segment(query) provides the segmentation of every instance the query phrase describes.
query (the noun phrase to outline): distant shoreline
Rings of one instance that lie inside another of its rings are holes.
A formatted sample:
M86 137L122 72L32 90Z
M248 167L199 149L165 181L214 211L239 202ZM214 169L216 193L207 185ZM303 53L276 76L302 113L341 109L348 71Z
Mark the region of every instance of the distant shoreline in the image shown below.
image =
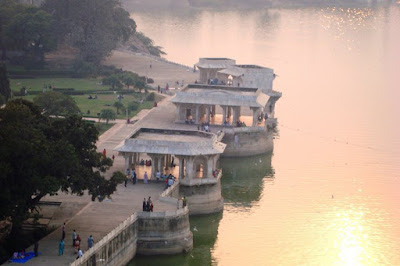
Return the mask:
M128 11L134 11L138 10L143 11L152 11L160 9L209 9L222 10L243 9L247 10L251 9L268 8L281 9L304 8L344 7L347 8L354 7L364 8L381 5L387 5L396 2L392 0L355 0L351 1L341 0L304 0L300 1L294 0L245 0L247 1L239 0L154 0L150 1L146 0L121 0L121 2Z

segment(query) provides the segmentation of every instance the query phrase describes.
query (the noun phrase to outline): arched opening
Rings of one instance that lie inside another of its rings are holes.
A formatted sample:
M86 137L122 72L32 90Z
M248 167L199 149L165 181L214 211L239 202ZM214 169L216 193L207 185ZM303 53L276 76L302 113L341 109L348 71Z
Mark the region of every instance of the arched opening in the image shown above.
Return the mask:
M207 160L204 156L200 156L195 158L193 165L195 173L195 178L206 178L207 176Z

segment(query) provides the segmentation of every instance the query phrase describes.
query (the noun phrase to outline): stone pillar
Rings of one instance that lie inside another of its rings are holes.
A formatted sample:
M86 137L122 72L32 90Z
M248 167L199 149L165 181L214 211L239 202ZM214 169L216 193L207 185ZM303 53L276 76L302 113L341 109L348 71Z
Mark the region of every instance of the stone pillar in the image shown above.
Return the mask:
M237 121L238 121L238 114L237 116L238 112L238 107L233 107L233 114L232 125L235 126Z
M125 174L126 169L130 168L129 167L129 156L126 154L124 154L125 163L125 167L124 172Z
M252 108L253 114L253 120L252 125L253 127L256 126L258 117L258 108Z
M209 123L210 121L210 109L211 107L210 106L206 106L206 122Z
M207 165L206 176L204 177L209 178L213 177L212 173L214 169L213 162L213 156L209 156L207 159ZM203 173L203 178L204 176L205 170Z
M128 169L132 168L132 156L133 158L132 154L129 154L129 163L127 168L130 168Z
M193 162L194 158L192 157L187 157L186 168L186 178L191 179L195 178L194 177L193 172L194 174L193 166Z
M161 161L161 157L158 157L157 160L158 171L161 173L163 173L163 171Z
M212 107L211 117L214 117L216 113L216 105L212 105L211 109Z
M226 119L226 106L221 106L222 108L222 124L223 126Z
M227 113L227 117L230 118L231 118L231 111L232 107L228 106L227 109L228 107Z
M184 177L184 158L179 157L179 179L183 179Z
M200 106L198 105L196 105L195 119L195 123L198 124L200 123Z
M167 155L166 158L166 169L167 171L170 167L171 161L171 155Z
M177 104L176 107L176 121L181 122L182 120L182 116L181 111L182 107L181 109L181 104Z

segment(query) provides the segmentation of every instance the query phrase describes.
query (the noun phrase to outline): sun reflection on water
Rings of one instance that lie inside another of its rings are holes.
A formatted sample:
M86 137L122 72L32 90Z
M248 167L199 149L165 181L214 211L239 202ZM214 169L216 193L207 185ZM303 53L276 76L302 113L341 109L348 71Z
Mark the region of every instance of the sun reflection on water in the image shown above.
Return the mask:
M333 225L336 229L337 233L335 243L335 247L338 253L337 256L337 261L335 261L334 265L350 265L354 266L359 265L370 265L373 261L373 250L371 249L369 237L370 232L369 227L365 225L365 212L349 210L347 211L336 213L336 218Z

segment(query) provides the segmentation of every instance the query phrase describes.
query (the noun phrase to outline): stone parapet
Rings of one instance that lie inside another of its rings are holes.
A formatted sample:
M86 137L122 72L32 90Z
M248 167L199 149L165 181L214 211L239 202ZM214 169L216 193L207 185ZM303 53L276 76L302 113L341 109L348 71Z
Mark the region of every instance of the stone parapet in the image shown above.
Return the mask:
M98 242L81 257L72 263L71 266L79 266L84 265L89 266L100 265L126 265L136 254L147 255L175 254L190 251L193 247L193 238L189 222L189 212L188 207L161 212L139 212L132 215Z

